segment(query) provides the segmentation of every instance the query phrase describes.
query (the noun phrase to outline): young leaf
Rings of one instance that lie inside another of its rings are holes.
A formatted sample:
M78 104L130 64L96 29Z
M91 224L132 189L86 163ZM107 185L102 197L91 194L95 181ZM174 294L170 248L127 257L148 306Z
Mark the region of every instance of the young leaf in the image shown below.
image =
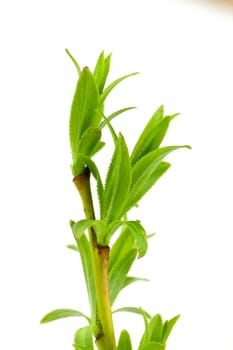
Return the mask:
M173 328L180 316L181 315L177 315L177 316L168 321L165 322L163 326L163 330L162 341L163 342L165 343L167 340Z
M91 322L90 318L81 312L73 309L57 309L50 312L43 317L40 322L42 324L48 323L59 319L70 317L84 317L89 323Z
M93 75L94 75L98 87L99 93L100 94L102 94L105 84L109 71L110 68L111 54L109 55L105 58L104 56L104 52L101 52L96 64Z
M95 146L92 151L90 155L90 157L91 157L97 153L105 146L105 142L99 141Z
M140 308L138 309L141 311L141 315L143 316L145 328L144 332L140 341L139 347L138 350L140 350L144 349L144 347L150 340L150 334L149 323L147 319L147 317L144 310Z
M108 127L112 136L114 144L116 145L118 138L116 133L113 127L108 119L103 115L104 120L106 123L106 124Z
M70 127L69 125L70 133L70 142L73 158L74 161L76 158L77 151L79 140L84 131L90 126L96 126L99 124L100 118L99 114L97 112L99 101L99 97L96 85L94 78L92 74L86 66L81 73L80 77L78 81L72 104L71 108L70 119Z
M132 350L132 345L129 333L125 330L123 330L120 335L117 348L119 350Z
M145 278L141 278L135 277L127 276L125 280L125 282L123 288L124 288L131 284L135 282L141 281L146 282L150 281L149 280Z
M137 249L132 249L126 253L118 262L114 264L109 272L109 282L110 296L111 304L113 304L115 300L119 293L122 289L123 288L125 279L137 255Z
M106 98L113 89L116 86L122 81L127 78L135 75L139 74L138 72L134 72L134 73L129 74L122 77L116 80L109 85L103 92L100 99L100 103L102 104Z
M122 312L129 312L137 314L142 315L142 308L132 307L124 307L117 309L113 311L113 313ZM149 319L151 319L151 315L144 310L143 311L144 315Z
M99 128L102 129L107 123L107 121L110 121L109 122L116 117L126 111L137 108L135 107L127 107L122 109L121 109L113 113L105 119L108 119L106 120L104 120L100 123Z
M166 345L161 343L155 342L150 342L144 346L141 350L165 350L166 346Z
M138 202L151 188L165 173L170 167L171 166L169 163L165 162L162 161L151 173L148 177L147 179L142 186L137 188L137 191L134 191L129 197L125 210L127 212L131 207L136 206ZM152 236L154 235L153 233Z
M141 158L148 153L158 148L162 141L166 133L169 126L170 121L174 118L175 115L171 116L163 117L163 106L160 106L158 110L154 114L147 124L137 142L133 150L131 157L131 164L133 165Z
M94 225L96 222L96 220L92 219L84 219L77 222L72 226L72 230L75 238L77 242L80 238L81 238L85 231L87 229Z
M96 299L95 286L94 278L92 268L90 246L87 237L83 234L80 239L77 242L78 247L80 254L83 269L85 280L91 311L92 321L93 325L96 325L97 307ZM75 223L71 221L71 227L73 230L73 227Z
M159 165L163 159L165 157L171 152L180 148L185 148L183 147L189 148L189 146L170 146L157 149L147 154L143 157L133 166L132 171L132 178L130 192L128 197L131 204L135 201L135 198L137 198L142 194L144 190L151 186L151 178L156 169ZM126 205L126 208L129 208L129 201ZM159 172L161 172L161 168ZM154 177L157 178L157 176Z
M100 141L101 135L101 131L99 128L95 127L90 127L85 130L80 139L78 147L78 151L79 153L84 155L89 156L93 153L93 151L96 147L97 143Z
M134 235L133 235L131 231L128 227L124 227L119 236L116 240L112 246L110 251L109 266L108 268L110 273L115 264L120 264L120 262L124 257L127 253L129 251L134 248L136 248Z
M148 247L147 238L145 231L143 227L139 222L140 221L126 221L124 224L130 229L134 236L137 243L139 257L141 257L145 255Z
M81 75L81 69L77 61L76 60L71 54L68 50L67 48L66 50L65 50L68 55L74 64L78 72L79 76Z
M154 342L163 342L162 338L163 334L163 323L162 318L160 314L156 314L150 321L149 327L150 329L150 340Z
M78 246L74 244L68 244L66 247L69 249L79 252Z
M131 171L128 150L126 144L122 135L120 133L111 162L107 175L106 182L103 195L103 202L102 217L106 222L108 224L115 220L120 219L123 214L122 210L124 207L126 201L130 186L131 178Z
M86 327L81 328L76 332L73 345L75 350L94 350L94 347L92 334L92 330L90 326L86 326Z

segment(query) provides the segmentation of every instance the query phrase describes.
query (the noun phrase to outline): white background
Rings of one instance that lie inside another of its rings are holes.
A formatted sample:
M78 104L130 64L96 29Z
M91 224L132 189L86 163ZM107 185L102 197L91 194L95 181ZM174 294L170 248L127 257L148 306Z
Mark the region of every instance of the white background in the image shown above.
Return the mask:
M88 65L92 68L100 51L113 52L110 80L133 71L141 71L140 75L122 83L110 96L107 111L135 104L139 109L121 116L115 127L123 132L131 147L145 124L156 108L163 103L168 114L182 112L171 125L165 144L191 144L193 149L177 151L168 158L174 165L131 215L132 219L140 219L149 232L157 231L157 235L151 240L148 255L135 266L132 274L151 278L150 284L138 283L123 291L115 307L127 305L143 307L153 314L160 312L166 320L178 314L182 315L168 342L167 350L233 350L232 318L233 306L232 268L233 264L232 247L232 201L233 101L232 97L233 85L233 9L199 1L166 0L142 1L50 1L9 1L1 3L0 14L1 51L0 60L0 143L1 175L0 188L1 214L0 226L0 283L0 348L6 350L14 349L33 350L72 349L73 334L77 328L85 325L81 319L62 320L46 326L39 325L40 318L50 310L62 307L74 308L89 313L78 255L64 247L73 241L68 221L83 218L82 208L73 184L69 166L71 161L68 137L69 110L77 77L75 69L63 50L67 47L83 66ZM132 335L135 349L143 328L143 320L137 315L120 314L115 317L117 332L126 327ZM101 161L107 166L107 158Z

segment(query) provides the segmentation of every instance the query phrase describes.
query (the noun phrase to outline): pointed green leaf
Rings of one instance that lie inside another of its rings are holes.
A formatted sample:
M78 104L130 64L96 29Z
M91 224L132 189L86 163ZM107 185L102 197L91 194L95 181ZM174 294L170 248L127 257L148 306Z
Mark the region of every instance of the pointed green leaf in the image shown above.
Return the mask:
M162 340L164 343L166 342L173 328L180 316L181 315L177 315L177 316L168 321L165 322L163 327L163 331Z
M136 206L139 201L155 184L166 172L170 167L172 165L166 162L161 162L151 173L144 183L145 184L140 187L138 187L137 192L132 193L130 196L125 210L127 211L134 206ZM154 237L154 234L149 235Z
M105 222L101 220L88 219L84 219L75 223L72 228L75 239L78 240L81 238L85 231L91 227L94 227L97 237L98 243L101 244L102 238L103 234L104 235L106 228Z
M150 340L153 342L161 342L163 343L162 337L163 335L163 323L162 318L160 314L156 314L150 321L149 327L150 329Z
M93 153L93 151L100 140L101 136L101 131L99 128L95 127L89 127L89 128L85 130L80 139L78 147L78 151L79 153L84 155L89 156Z
M120 350L132 350L132 345L129 333L125 330L122 330L122 331L119 338L117 349Z
M143 132L136 145L134 149L131 158L131 162L133 166L137 161L148 153L153 151L157 149L160 145L168 129L170 122L173 118L174 117L166 117L164 118L158 122L156 122L154 126L149 123Z
M90 155L91 158L93 156L100 151L105 145L105 142L99 141L95 146L91 154Z
M43 317L40 322L42 324L48 323L59 319L70 317L84 317L89 323L91 322L90 318L81 312L73 309L57 309L50 312Z
M72 228L73 233L76 240L79 240L87 229L94 225L95 221L94 219L84 219L75 223Z
M148 153L153 151L159 147L168 129L170 122L175 116L168 116L163 118L163 106L161 106L155 113L150 120L143 131L138 141L135 146L131 156L131 160L132 166L141 158Z
M111 239L113 235L117 230L121 225L122 227L123 221L119 220L114 220L116 221L112 221L109 225L106 226L105 235L103 238L103 239L102 243L99 244L103 245L109 245Z
M132 178L130 192L129 197L128 195L129 200L127 204L126 203L126 208L129 209L131 204L135 205L138 199L140 199L153 184L154 180L156 181L168 168L168 164L163 162L162 167L158 168L162 161L164 157L165 157L171 152L180 148L185 148L183 147L189 148L189 146L167 146L169 147L164 147L151 152L147 154L143 157L133 166L132 171ZM157 174L156 169L159 169Z
M116 117L121 114L129 110L137 108L135 107L127 107L122 109L121 109L113 113L109 116L106 118L109 122ZM107 124L107 120L106 122L105 120L101 122L99 126L100 130L101 129Z
M102 217L108 224L115 220L120 219L123 214L123 209L126 201L130 186L131 178L131 170L128 151L126 144L122 135L120 133L111 162L107 175L106 180L103 196L103 202Z
M79 252L78 246L74 244L68 244L66 247L69 249Z
M113 313L122 312L129 312L137 314L142 315L142 310L141 308L133 307L123 307L118 309L117 309L113 311ZM145 315L148 319L151 319L151 317L149 313L147 313L144 309L143 311Z
M71 108L70 119L70 143L72 152L73 160L77 159L76 158L77 150L79 141L81 136L86 129L90 126L96 126L99 124L100 118L99 114L97 112L99 102L99 98L97 89L96 84L94 78L92 74L86 66L81 73L80 77L78 81L72 104Z
M114 265L119 264L120 264L120 262L124 257L127 253L129 251L134 248L136 248L134 235L133 235L131 231L128 227L124 227L118 238L116 240L112 246L110 251L109 266L109 273L110 273Z
M137 191L132 192L129 198L127 205L125 209L127 211L134 206L136 206L138 202L153 186L165 173L169 168L170 168L171 164L162 161L151 173L146 180L143 185L137 188ZM153 233L152 236L154 235Z
M135 75L139 74L138 72L134 72L134 73L129 74L122 77L118 79L113 82L104 90L102 96L101 94L100 103L103 103L106 98L113 89L116 86L122 81L127 78Z
M160 343L156 342L150 342L144 346L141 350L165 350L166 347L165 344Z
M114 143L116 146L118 138L116 133L113 127L108 119L103 115L104 120L106 123L106 124L108 127L112 136Z
M145 328L144 332L140 341L139 347L138 350L140 350L144 349L144 347L150 340L150 334L149 323L147 319L147 317L144 310L141 308L138 309L141 311L141 315L143 316Z
M89 242L86 236L82 235L80 239L77 242L78 247L82 264L85 280L89 301L90 307L91 309L92 321L94 325L96 324L97 306L96 302L95 285L92 268L90 247ZM72 230L73 230L75 223L71 221L70 223Z
M68 50L67 48L66 50L65 50L68 55L74 64L78 72L79 76L81 75L81 70L79 65L75 58L74 58Z
M117 296L122 289L123 288L125 279L137 255L137 249L133 249L129 251L115 264L114 264L109 272L109 276L110 296L111 304L113 304Z
M109 55L105 58L104 56L104 52L101 52L96 64L93 75L94 75L99 91L100 95L102 93L104 88L105 84L109 71L110 68L111 54Z
M146 282L150 281L148 279L144 278L133 277L127 276L125 280L124 287L122 288L124 288L133 283L136 282L141 281Z
M94 347L92 334L92 330L90 326L85 326L87 327L80 328L75 334L74 343L73 345L75 350L94 350Z
M143 257L146 253L148 247L147 238L145 231L143 227L139 222L140 221L128 221L124 223L130 229L134 236L137 243L139 257Z

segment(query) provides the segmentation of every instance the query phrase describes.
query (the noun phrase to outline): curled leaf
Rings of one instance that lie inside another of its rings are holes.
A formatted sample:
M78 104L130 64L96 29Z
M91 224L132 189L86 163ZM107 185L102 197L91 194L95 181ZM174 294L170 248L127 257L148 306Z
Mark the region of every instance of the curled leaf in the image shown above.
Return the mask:
M43 317L40 322L42 324L48 323L59 319L70 317L84 317L89 323L91 322L90 318L81 312L73 309L57 309L50 312Z

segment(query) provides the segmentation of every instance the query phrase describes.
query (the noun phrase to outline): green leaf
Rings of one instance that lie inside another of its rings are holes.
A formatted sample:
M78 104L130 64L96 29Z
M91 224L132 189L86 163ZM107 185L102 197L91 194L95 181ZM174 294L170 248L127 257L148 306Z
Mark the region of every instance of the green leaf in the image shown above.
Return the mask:
M153 186L165 173L165 172L170 168L171 164L162 161L148 176L144 182L144 186L142 182L142 186L138 187L136 191L132 192L129 198L127 205L125 209L127 211L134 206L136 206L138 202ZM153 233L152 236L154 235Z
M165 350L166 346L166 345L161 343L155 342L150 342L144 346L141 350Z
M116 240L112 246L110 251L109 266L109 274L113 267L113 266L120 263L121 259L123 259L127 252L134 248L136 248L134 235L133 235L131 231L128 227L124 227L119 236Z
M90 157L91 157L97 153L105 146L105 142L99 141L95 146L91 154L90 153Z
M147 177L142 185L135 190L137 191L131 191L128 202L125 209L126 212L133 207L136 206L139 201L155 184L166 172L170 167L172 165L166 162L162 162L149 174L151 175Z
M132 345L129 333L125 330L122 330L122 331L119 338L117 349L120 350L132 350Z
M102 94L110 68L111 54L109 55L105 58L104 55L104 50L100 55L97 61L94 71L93 75L94 75L99 91L100 94Z
M106 230L106 226L105 222L101 220L88 219L84 219L75 223L72 228L75 239L78 240L81 238L85 231L91 227L93 227L96 233L98 242L100 245L102 241L102 238Z
M126 221L124 224L130 229L134 236L137 243L139 257L143 257L146 253L148 247L147 238L145 231L143 227L139 222L140 221Z
M134 73L129 74L122 77L118 79L113 82L104 90L102 96L101 94L100 103L103 103L106 98L109 94L114 88L116 86L122 81L127 78L135 75L139 74L138 72L134 72Z
M66 50L65 50L68 55L74 64L78 72L79 76L81 75L81 70L79 65L75 58L74 58L68 50L67 48Z
M71 108L70 119L70 127L69 125L70 133L70 143L72 152L73 160L75 161L78 149L79 140L84 131L90 126L97 126L100 121L100 117L98 112L97 114L97 110L99 102L99 97L96 85L94 78L92 74L86 66L81 73L80 77L78 81L72 104Z
M129 251L114 264L109 272L109 276L110 296L111 304L113 304L115 300L119 293L122 289L123 288L125 279L137 255L137 249L133 249Z
M165 322L163 326L163 330L162 341L165 343L167 340L173 328L180 316L181 315L178 315L176 316L170 320Z
M94 347L92 334L92 330L90 326L85 326L87 327L80 328L75 334L74 343L73 345L75 350L94 350Z
M78 247L82 264L85 280L88 296L90 307L91 309L92 321L95 326L96 323L97 307L95 289L95 285L93 273L92 268L90 246L87 237L83 234L80 239L77 242ZM70 222L70 224L72 229L72 231L75 224L74 222Z
M73 309L57 309L50 312L43 317L40 322L42 324L48 323L59 319L70 317L84 317L89 323L91 322L90 318L81 312Z
M124 288L131 284L135 282L141 281L146 282L150 281L149 280L145 278L141 278L135 277L127 276L125 280L124 287L122 288Z
M128 150L124 138L120 133L111 162L107 175L106 180L103 196L103 206L101 214L103 219L105 220L107 224L111 223L112 221L120 219L123 214L123 210L126 201L130 186L131 178L131 171Z
M117 230L118 228L122 226L124 222L120 220L116 220L114 221L113 221L107 226L106 231L105 238L103 243L106 245L108 245L113 235Z
M78 246L74 244L68 244L66 247L69 249L79 252Z
M108 119L104 116L103 115L104 120L105 120L108 127L112 136L115 146L117 144L118 138L116 133L113 127Z
M156 314L150 321L149 327L150 329L150 340L154 342L163 342L162 338L163 334L163 323L162 318L160 314Z
M133 307L123 307L118 309L117 309L113 311L113 313L122 312L129 312L137 314L142 315L142 310L141 308ZM151 315L144 310L143 311L145 315L148 319L151 319Z
M137 108L135 107L128 107L121 109L113 113L109 116L106 119L108 120L104 120L100 123L99 128L101 129L108 123L106 122L109 121L109 122L113 119L124 112L128 111L129 110Z
M169 167L168 163L162 163L162 166L160 165L164 157L165 157L171 152L180 148L185 148L183 147L189 148L189 146L167 146L169 147L164 147L151 152L147 154L143 157L133 166L132 171L132 178L130 192L128 198L130 199L126 205L127 210L129 210L131 206L136 204L139 199L144 195L153 184ZM157 168L158 174L156 171Z
M73 225L72 229L74 236L77 241L81 238L85 231L87 229L94 225L95 221L94 219L84 219L77 222Z
M141 315L143 316L144 321L145 329L140 342L138 350L140 350L144 349L144 346L149 343L150 338L150 334L149 323L147 319L147 317L144 310L141 308L138 309L141 311Z
M140 158L141 158L148 153L158 148L162 141L168 129L170 121L174 118L175 115L171 116L163 117L163 106L160 106L158 110L154 114L147 124L133 150L131 157L131 162L133 166Z
M101 131L99 128L95 127L90 127L85 130L80 139L78 147L78 151L79 153L84 155L89 156L93 153L93 151L96 147L97 143L100 141L101 137Z

